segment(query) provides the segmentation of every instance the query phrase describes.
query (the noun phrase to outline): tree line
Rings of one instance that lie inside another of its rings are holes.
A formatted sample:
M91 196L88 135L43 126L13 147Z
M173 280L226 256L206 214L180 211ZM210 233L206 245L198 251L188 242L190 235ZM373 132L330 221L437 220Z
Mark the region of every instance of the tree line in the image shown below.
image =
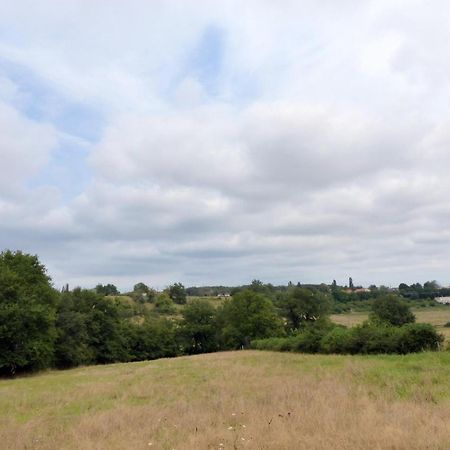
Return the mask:
M81 365L136 361L165 357L253 347L316 352L358 353L389 352L402 353L427 349L436 350L443 340L430 325L416 324L407 304L401 298L389 294L376 296L370 322L362 327L348 330L332 323L328 316L335 301L331 291L323 288L290 284L282 289L276 289L257 280L244 287L234 289L232 297L225 299L217 308L206 300L199 298L186 302L186 290L181 283L176 283L159 293L139 282L128 297L121 297L114 285L97 285L94 290L64 287L61 292L53 288L45 267L36 256L19 252L5 251L0 254L0 374L9 375L54 367L63 369ZM391 339L397 341L399 346L392 345ZM376 337L378 345L370 344Z

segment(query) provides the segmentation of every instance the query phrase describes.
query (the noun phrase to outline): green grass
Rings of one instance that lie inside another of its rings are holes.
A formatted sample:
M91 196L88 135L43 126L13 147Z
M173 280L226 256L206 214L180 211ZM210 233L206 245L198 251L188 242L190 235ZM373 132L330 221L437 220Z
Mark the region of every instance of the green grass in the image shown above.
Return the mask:
M137 404L143 399L156 403L177 401L176 386L195 392L195 386L205 380L210 380L221 376L221 371L210 367L208 371L200 358L181 357L154 361L87 367L63 371L50 371L30 376L0 380L0 416L6 416L25 421L35 417L53 417L76 416L93 410L97 411L112 408L123 392L133 391L133 386L138 386L145 382L151 382L154 388L151 396L133 394L122 398L128 404ZM309 374L319 379L330 375L351 381L354 385L361 385L382 391L389 386L390 394L398 398L413 398L417 395L430 395L436 400L450 399L450 352L432 352L404 355L377 355L361 356L284 354L278 353L249 351L236 353L236 361L228 360L227 365L237 364L242 367L254 368L264 366L265 373L273 375L292 374ZM154 392L159 384L171 384L174 394L162 398ZM63 396L65 401L54 401ZM217 353L217 359L225 353Z
M157 443L153 448L170 449L219 448L217 444L225 442L226 448L331 448L335 439L340 439L341 448L388 448L386 442L393 443L392 448L423 448L428 419L438 424L440 417L450 417L450 352L425 353L405 355L350 356L346 355L312 355L251 351L239 351L134 363L87 367L64 371L51 371L15 379L0 379L0 441L4 448L46 448L147 448L148 442ZM445 448L445 426L435 436L436 443L428 448ZM399 431L404 428L409 437L395 444ZM300 429L310 437L297 447ZM393 425L392 414L401 419L402 424ZM292 411L293 419L288 423L285 414ZM386 428L383 434L376 429L381 424ZM241 441L241 437L254 440L252 444ZM248 430L242 428L240 423L245 423ZM235 417L237 410L241 416Z

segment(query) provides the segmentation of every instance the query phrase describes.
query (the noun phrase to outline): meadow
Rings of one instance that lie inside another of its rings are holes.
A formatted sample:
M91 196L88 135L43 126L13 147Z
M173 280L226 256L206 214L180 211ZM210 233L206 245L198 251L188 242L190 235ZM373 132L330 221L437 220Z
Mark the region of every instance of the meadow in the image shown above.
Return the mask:
M0 446L4 449L238 449L449 449L450 442L450 352L442 352L384 356L358 356L310 355L249 351L237 351L143 362L85 367L62 371L50 371L15 379L0 379Z
M450 327L443 326L450 321L450 306L435 306L437 307L419 308L412 308L411 310L416 317L416 322L421 323L429 323L435 326L438 332L444 335L446 339L446 342L450 342ZM348 313L330 315L331 320L339 324L347 326L353 326L359 324L368 319L369 312L350 312Z

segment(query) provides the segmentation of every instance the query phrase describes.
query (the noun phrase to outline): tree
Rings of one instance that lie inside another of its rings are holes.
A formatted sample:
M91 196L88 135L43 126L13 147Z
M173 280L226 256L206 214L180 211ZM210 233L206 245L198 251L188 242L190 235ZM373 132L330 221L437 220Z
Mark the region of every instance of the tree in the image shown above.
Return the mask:
M410 310L408 304L397 296L390 294L381 296L374 300L370 317L371 321L381 322L396 326L401 326L405 324L415 322L415 316Z
M135 293L142 294L147 294L149 291L150 290L148 286L142 282L138 282L140 283L135 284L133 288L133 292Z
M57 297L57 293L52 287L44 266L39 262L38 257L20 252L5 251L0 254L0 373L14 374L18 371L33 370L48 367L53 363L54 343L56 336L55 321Z
M176 340L175 327L173 322L165 318L149 318L147 317L142 324L129 323L129 340L131 360L136 361L146 360L158 358L175 356L179 354L179 347Z
M354 284L353 283L352 277L349 277L349 288L352 289L354 288Z
M423 287L425 290L434 291L438 290L440 287L436 280L431 280L433 281L428 281L424 283Z
M120 314L120 304L114 302L100 295L88 290L77 288L72 293L74 310L81 313L86 329L87 340L86 345L89 349L89 357L93 356L93 362L102 364L128 360L127 343L126 339L125 320L121 319Z
M55 363L58 368L67 368L82 365L92 364L95 360L95 351L90 347L87 323L87 314L90 310L82 305L83 301L82 297L84 292L79 289L75 289L74 292L65 291L61 294L61 298L58 308L56 325L57 329L57 339L55 345ZM93 295L88 291L88 297ZM95 306L92 303L91 308Z
M155 311L160 314L168 314L168 315L176 313L176 309L173 301L166 292L163 292L156 297L155 302Z
M141 282L138 283L133 286L133 291L131 294L132 298L138 301L143 303L146 302L153 302L156 296L156 293L154 289L152 289L145 284Z
M183 284L181 283L174 283L168 287L168 293L170 297L174 302L174 303L181 304L185 304L186 302L187 296L185 288Z
M95 288L96 293L102 295L106 296L111 295L119 295L120 293L116 286L112 284L102 285L103 284L98 284Z
M236 294L231 300L227 300L219 312L219 326L221 326L223 343L226 348L235 348L248 347L253 339L257 339L276 336L283 333L282 324L276 313L275 307L270 299L263 294L252 291L247 289Z
M264 285L261 280L257 279L253 279L249 287L249 289L250 289L255 292L259 292L261 293L265 291Z
M187 352L192 354L210 352L214 351L218 349L217 337L216 314L215 308L206 300L193 300L183 309L182 313L183 319L180 324L180 331L179 333Z
M328 295L320 292L315 292L309 289L296 287L291 289L281 297L278 303L282 314L287 319L288 328L291 330L296 330L300 328L303 323L314 322L323 318L326 317L330 309L331 303Z

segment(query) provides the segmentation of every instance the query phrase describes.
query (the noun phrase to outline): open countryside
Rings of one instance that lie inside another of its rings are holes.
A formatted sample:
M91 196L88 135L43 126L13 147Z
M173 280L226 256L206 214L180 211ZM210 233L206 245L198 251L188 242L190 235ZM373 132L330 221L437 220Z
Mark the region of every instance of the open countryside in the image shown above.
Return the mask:
M0 0L0 450L450 450L450 0L362 0L265 0L92 0Z
M20 379L0 381L0 440L2 448L15 449L181 449L349 449L387 448L404 449L449 449L450 442L450 352L412 354L404 356L350 356L306 355L252 351L238 351L152 361L80 368L66 371L54 371Z
M429 323L436 327L439 333L443 334L448 342L450 341L450 305L446 306L438 306L431 308L412 308L412 311L416 317L416 321L420 323ZM329 317L336 323L347 326L352 326L363 323L369 316L369 312L348 312L350 313L337 314L333 314Z

